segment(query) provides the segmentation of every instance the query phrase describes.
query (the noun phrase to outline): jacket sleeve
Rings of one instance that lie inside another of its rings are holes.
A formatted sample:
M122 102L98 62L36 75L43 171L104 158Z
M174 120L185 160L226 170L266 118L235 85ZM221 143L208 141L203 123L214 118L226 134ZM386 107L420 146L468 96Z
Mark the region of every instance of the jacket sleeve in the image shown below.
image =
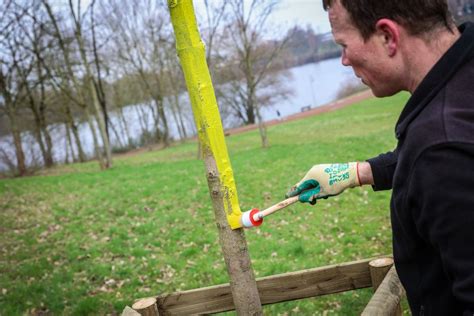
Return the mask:
M429 149L420 156L413 169L408 189L408 203L417 204L413 214L417 228L422 236L432 247L439 254L445 273L452 282L451 292L464 308L464 315L473 315L474 309L474 144L451 144Z
M374 181L373 187L374 191L387 190L392 189L393 176L397 163L398 158L397 149L392 152L388 152L367 160L371 167Z

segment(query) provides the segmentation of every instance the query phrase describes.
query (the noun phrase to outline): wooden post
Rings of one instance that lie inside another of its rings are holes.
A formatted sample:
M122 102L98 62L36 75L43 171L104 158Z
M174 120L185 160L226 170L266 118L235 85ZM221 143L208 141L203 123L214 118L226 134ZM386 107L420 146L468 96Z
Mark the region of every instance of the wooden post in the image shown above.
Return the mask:
M363 316L396 315L400 315L397 313L401 313L400 307L400 303L401 299L404 294L404 289L400 282L394 266L389 271L384 279L380 285L364 310L361 315Z
M262 315L261 303L244 234L240 222L241 213L238 201L234 178L227 151L223 130L216 99L205 57L205 47L202 41L197 27L192 0L167 0L176 39L177 52L181 62L193 110L195 121L207 171L207 178L219 235L219 238L230 279L231 292L237 314L242 315Z
M383 281L389 271L392 267L394 262L392 258L381 258L373 260L369 263L370 274L371 276L372 286L375 292ZM399 303L394 315L402 315L402 309Z
M158 309L156 304L157 300L153 297L148 297L150 298L144 298L137 301L132 305L132 308L136 311L142 316L159 316Z
M369 266L372 283L372 286L374 290L374 292L376 291L390 269L393 265L394 262L392 258L378 258L380 259L376 259L369 262Z

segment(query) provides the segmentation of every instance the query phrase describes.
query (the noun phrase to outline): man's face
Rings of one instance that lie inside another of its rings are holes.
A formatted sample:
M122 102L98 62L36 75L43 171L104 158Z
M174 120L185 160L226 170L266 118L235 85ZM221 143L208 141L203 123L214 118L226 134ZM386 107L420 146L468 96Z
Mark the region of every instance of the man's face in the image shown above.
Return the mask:
M335 41L343 47L342 64L346 66L352 66L355 75L361 79L363 83L370 87L375 96L381 97L392 95L399 91L394 84L395 77L392 75L394 70L392 61L388 56L383 44L384 37L376 34L372 35L368 40L364 41L358 29L352 23L348 12L342 5L339 0L336 0L328 10L330 23Z

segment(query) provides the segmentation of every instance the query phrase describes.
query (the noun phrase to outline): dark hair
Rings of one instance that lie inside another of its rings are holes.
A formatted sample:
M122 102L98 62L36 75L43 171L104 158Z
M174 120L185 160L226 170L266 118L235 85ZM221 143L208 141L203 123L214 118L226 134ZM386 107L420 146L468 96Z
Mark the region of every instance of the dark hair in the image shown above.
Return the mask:
M418 35L429 32L440 27L445 27L451 31L454 23L446 0L343 0L323 0L323 6L326 11L335 1L339 1L348 12L353 23L358 29L364 39L368 39L375 31L375 26L377 21L383 18L387 18L393 20L402 25L413 35Z

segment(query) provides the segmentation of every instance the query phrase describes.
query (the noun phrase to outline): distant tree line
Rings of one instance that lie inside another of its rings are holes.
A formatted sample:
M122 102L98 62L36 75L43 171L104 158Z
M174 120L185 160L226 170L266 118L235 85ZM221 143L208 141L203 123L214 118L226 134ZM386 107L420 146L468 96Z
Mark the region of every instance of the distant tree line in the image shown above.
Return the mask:
M461 23L467 21L474 21L474 0L448 0L448 2L451 12L452 12L455 19L458 23Z
M315 33L311 26L308 25L305 29L300 26L295 26L287 32L290 38L286 46L285 53L282 58L283 58L286 67L290 67L302 65L309 63L312 63L331 58L335 58L341 56L341 47L334 42L331 33L319 34Z
M0 3L0 135L11 135L14 156L0 142L0 160L20 176L28 173L27 157L29 144L25 144L26 133L33 136L41 154L35 163L39 166L50 167L57 163L80 162L96 157L101 168L106 169L113 165L112 151L129 149L148 143L156 143L168 146L171 140L170 125L177 126L177 138L184 139L196 132L189 128L192 118L187 115L189 104L180 97L186 89L176 54L174 38L165 1L139 0L92 0L85 8L78 0L5 0ZM291 94L291 90L282 82L286 75L284 69L341 54L329 37L315 34L312 29L296 27L283 34L280 39L268 40L273 32L268 20L277 7L279 0L204 0L204 10L198 17L202 35L207 47L207 61L212 74L221 114L224 119L233 120L230 124L258 124L263 146L269 146L265 126L260 115L262 107L269 106ZM133 135L125 109L128 105L138 105L133 110L139 119L140 135ZM94 148L92 155L88 155L78 127L87 124ZM63 141L57 143L51 135L53 129L61 130ZM54 153L58 149L66 154L62 161L56 161Z

